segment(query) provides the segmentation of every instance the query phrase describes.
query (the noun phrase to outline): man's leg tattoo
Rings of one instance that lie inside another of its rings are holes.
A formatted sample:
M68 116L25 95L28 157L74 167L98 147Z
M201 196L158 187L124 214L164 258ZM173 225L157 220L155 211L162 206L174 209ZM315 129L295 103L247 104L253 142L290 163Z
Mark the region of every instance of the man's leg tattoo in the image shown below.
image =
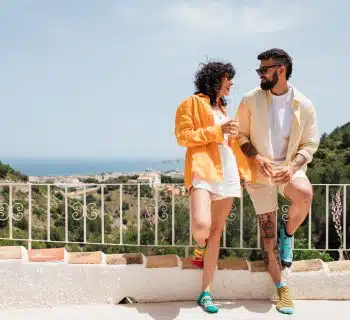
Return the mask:
M275 226L272 219L273 219L273 215L269 214L265 215L259 215L258 217L260 229L261 236L260 241L261 239L261 248L263 252L264 260L265 264L267 268L271 267L269 265L271 262L269 258L268 248L265 248L265 247L264 243L267 242L272 243L270 242L275 241L273 249L273 254L275 257L277 261L278 266L282 271L281 266L279 250L276 239L275 234Z
M264 262L267 268L269 268L269 259L268 252L264 250L263 252L264 256Z
M275 238L275 229L274 224L271 218L271 216L269 213L267 216L261 215L258 216L260 229L261 233L263 239L268 239Z

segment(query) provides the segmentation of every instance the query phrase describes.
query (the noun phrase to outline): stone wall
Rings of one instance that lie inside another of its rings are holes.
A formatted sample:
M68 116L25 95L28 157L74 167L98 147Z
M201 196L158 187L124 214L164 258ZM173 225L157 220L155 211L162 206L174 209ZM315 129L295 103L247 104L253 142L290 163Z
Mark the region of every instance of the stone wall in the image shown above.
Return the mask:
M201 271L192 265L189 259L180 259L177 255L154 256L145 257L141 254L118 254L106 255L101 252L67 252L64 248L51 249L27 250L23 247L0 247L0 308L51 307L55 306L112 303L116 304L126 297L132 297L138 302L150 302L184 300L195 300L200 292L201 282ZM305 299L350 300L350 261L324 263L319 259L303 261L295 261L291 268L284 271L285 280L290 287L294 299ZM219 260L212 291L214 298L227 300L236 299L276 299L274 286L263 262L259 261L250 262L244 259Z

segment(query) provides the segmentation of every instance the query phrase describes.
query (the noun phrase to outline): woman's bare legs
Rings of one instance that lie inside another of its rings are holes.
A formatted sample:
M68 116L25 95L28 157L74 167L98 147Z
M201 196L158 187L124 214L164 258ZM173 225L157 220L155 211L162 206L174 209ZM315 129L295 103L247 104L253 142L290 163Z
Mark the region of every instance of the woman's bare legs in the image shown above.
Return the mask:
M211 221L210 234L207 240L207 246L204 257L204 267L202 281L202 291L210 291L210 287L213 280L214 274L217 266L217 262L219 254L220 248L220 241L222 234L226 221L231 209L233 200L232 198L226 198L221 200L212 201L211 206Z
M209 237L210 233L211 221L211 195L209 191L201 189L192 188L190 191L190 200L191 222L191 229L193 238L200 247L205 247L206 241Z

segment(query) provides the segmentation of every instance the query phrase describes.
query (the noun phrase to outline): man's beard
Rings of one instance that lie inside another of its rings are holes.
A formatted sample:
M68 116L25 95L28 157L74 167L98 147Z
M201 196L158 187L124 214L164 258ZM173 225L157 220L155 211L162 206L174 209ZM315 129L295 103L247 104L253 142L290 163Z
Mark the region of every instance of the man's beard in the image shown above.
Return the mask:
M263 82L260 83L260 86L262 90L269 90L273 89L276 84L277 84L278 80L278 75L276 70L275 73L274 72L272 80L267 80L267 79Z

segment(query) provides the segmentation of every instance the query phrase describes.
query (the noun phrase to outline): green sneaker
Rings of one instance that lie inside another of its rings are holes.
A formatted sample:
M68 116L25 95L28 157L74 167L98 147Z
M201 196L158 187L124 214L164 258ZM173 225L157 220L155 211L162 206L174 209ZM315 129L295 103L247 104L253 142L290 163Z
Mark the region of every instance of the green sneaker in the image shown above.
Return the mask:
M198 305L202 306L204 310L208 313L216 313L220 310L214 304L211 296L209 292L205 291L203 292L202 292L197 301Z

